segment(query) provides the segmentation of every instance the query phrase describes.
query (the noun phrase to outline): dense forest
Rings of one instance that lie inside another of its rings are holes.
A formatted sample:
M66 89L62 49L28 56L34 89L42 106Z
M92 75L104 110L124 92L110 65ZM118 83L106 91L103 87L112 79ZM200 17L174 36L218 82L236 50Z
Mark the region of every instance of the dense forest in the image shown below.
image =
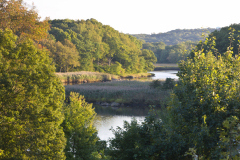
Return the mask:
M97 130L93 125L93 121L96 115L95 111L91 104L85 101L85 98L77 93L71 92L69 97L65 100L65 88L55 73L56 70L63 71L83 69L92 70L102 70L106 72L119 71L113 67L125 70L124 72L137 72L149 70L156 59L151 51L143 49L140 42L132 36L121 34L109 26L105 26L93 19L84 21L62 20L41 20L34 8L29 10L24 4L22 0L13 0L9 1L3 0L0 4L0 118L0 159L7 160L36 159L71 160L75 159L86 160L130 160L134 159L147 160L165 159L170 160L176 159L183 160L189 159L238 160L240 156L239 152L240 140L240 79L239 32L240 24L234 24L213 32L204 40L199 42L194 50L190 53L191 57L178 63L180 69L178 73L179 79L169 91L166 87L162 92L170 92L171 94L165 106L161 108L161 112L156 112L154 105L150 106L151 110L143 122L139 123L133 119L131 123L125 122L123 128L119 127L113 131L114 137L109 140L109 146L97 137ZM159 48L150 45L146 47L159 50L165 44L155 43Z
M53 59L56 65L57 71L62 71L66 72L71 71L95 71L104 72L121 75L127 73L138 73L153 70L154 66L153 65L157 60L154 54L151 50L143 49L142 51L142 43L133 36L120 33L109 26L101 23L94 19L84 20L78 20L76 21L72 20L67 19L63 20L50 20L51 29L49 31L49 38L44 40L39 43L50 51L50 55Z
M218 31L219 29L210 28L206 28L204 29L179 29L170 31L165 33L153 34L149 35L145 34L137 34L133 35L143 42L143 49L148 49L154 52L154 53L157 58L157 63L177 63L181 60L185 60L189 55L192 50L197 45L199 41L204 39L203 35L207 35L214 31Z
M167 45L174 45L179 44L179 43L188 41L197 42L201 40L202 40L202 34L208 34L216 30L220 30L216 28L205 28L203 29L178 29L170 31L165 33L151 34L152 35L146 34L133 34L132 36L145 41L146 42L163 42Z
M143 43L143 49L147 49L153 51L155 55L157 58L157 63L177 63L181 60L185 60L189 55L192 50L198 44L191 41L185 41L187 42L182 42L178 44L174 45L166 45L165 43L161 42Z

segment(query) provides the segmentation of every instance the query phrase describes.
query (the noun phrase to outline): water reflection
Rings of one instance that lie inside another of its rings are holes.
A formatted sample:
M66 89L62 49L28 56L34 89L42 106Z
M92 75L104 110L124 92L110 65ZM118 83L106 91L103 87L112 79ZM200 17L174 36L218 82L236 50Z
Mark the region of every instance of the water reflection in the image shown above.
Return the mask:
M118 126L122 128L125 120L126 121L131 122L131 121L134 117L139 123L144 121L145 116L148 114L148 108L142 108L122 107L110 107L94 106L97 114L96 121L95 119L94 125L98 130L98 135L101 140L108 140L114 136L110 130L111 128L116 129L117 127Z
M110 130L111 128L116 129L117 127L118 126L122 128L125 120L126 121L131 122L131 121L134 117L139 123L144 121L145 116L121 116L123 115L107 116L97 115L96 120L94 124L96 127L98 131L98 135L101 140L110 140L108 139L114 137L114 136Z
M177 80L178 78L179 77L175 74L179 72L176 70L163 70L161 71L152 71L148 73L153 73L156 75L153 77L151 77L151 79L156 80L156 79L165 80L166 78L170 78L175 79Z

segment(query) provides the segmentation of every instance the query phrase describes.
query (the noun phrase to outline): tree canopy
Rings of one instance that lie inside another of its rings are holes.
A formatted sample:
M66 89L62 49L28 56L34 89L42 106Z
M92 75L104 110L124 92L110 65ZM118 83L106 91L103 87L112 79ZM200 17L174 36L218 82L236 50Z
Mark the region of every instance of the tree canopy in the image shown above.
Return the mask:
M206 39L204 43L213 45L207 49L198 50L194 52L195 55L193 59L189 59L179 64L180 71L177 75L179 76L179 84L174 88L174 92L172 102L170 106L172 113L173 121L179 131L196 151L199 156L212 159L218 159L223 157L222 152L226 152L230 153L230 157L234 157L236 153L235 145L239 145L236 138L230 138L227 145L220 145L223 141L224 138L220 136L222 132L228 130L224 123L229 123L229 119L238 119L240 115L239 110L239 87L240 59L239 55L233 56L232 48L228 47L227 51L221 55L217 51L214 47L215 42ZM235 125L240 122L238 120ZM225 136L230 137L231 134Z
M162 42L148 43L150 42L144 43L143 44L143 49L147 49L153 51L155 55L157 58L157 63L177 63L181 60L186 60L186 59L190 54L193 49L197 44L197 43L190 41L185 41L187 42L182 42L178 44L174 45L166 45L166 44Z
M215 49L219 52L216 54L220 54L222 55L226 52L228 48L232 48L233 53L233 57L234 56L239 54L239 44L240 28L240 24L232 24L232 25L221 28L221 30L217 31L217 30L208 35L207 36L206 38L208 39L207 43L203 41L200 41L200 43L198 43L197 48L198 50L202 49L206 49L205 50L212 46L211 43L214 39L215 45L214 49ZM191 52L191 57L194 57L194 52L195 51Z
M93 105L86 102L85 101L84 97L80 95L77 93L71 92L69 98L70 104L65 106L64 108L65 118L64 122L62 124L65 135L67 139L67 144L65 148L66 160L76 159L89 160L93 159L92 152L96 151L96 142L98 141L97 132L96 128L93 125L93 121L96 115L96 114L92 106Z
M34 6L33 8L29 10L25 5L22 0L1 0L0 3L0 29L4 30L4 29L8 28L12 30L14 34L23 38L24 37L30 38L36 41L38 41L46 38L48 33L47 32L49 29L48 19L44 20L45 21L40 21L40 18L37 13L34 9Z
M47 53L35 47L32 40L27 40L20 43L16 43L18 37L13 34L11 30L6 29L5 31L0 30L0 113L0 150L3 150L3 154L0 155L1 159L64 159L65 157L63 150L66 142L62 128L60 126L64 118L62 111L62 106L64 98L64 88L62 84L55 74L55 68L52 64L52 62Z
M131 35L141 40L143 40L146 42L152 43L152 42L156 43L157 42L162 42L166 44L167 45L175 45L184 42L188 41L197 42L201 40L202 38L202 33L207 34L208 34L216 30L220 30L219 29L213 28L206 28L202 29L178 29L170 31L165 33L161 33L155 34L155 33L150 35L146 34L137 34Z
M72 42L75 46L79 54L79 60L80 66L75 66L70 70L75 70L96 71L112 73L116 74L133 73L145 72L153 69L155 67L153 65L157 60L153 52L151 51L142 50L142 43L134 37L126 34L120 33L108 25L104 25L94 19L89 19L85 21L81 20L73 21L75 20L64 19L66 20L52 20L48 22L51 24L51 30L48 32L55 37L56 41L63 43L66 39ZM57 63L58 66L62 65Z

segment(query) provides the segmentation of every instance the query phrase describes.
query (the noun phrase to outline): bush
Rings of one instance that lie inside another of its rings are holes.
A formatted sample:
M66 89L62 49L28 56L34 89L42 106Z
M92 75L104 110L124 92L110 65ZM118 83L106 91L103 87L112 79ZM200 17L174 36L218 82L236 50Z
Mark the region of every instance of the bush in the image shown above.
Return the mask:
M151 84L150 82L150 88L155 88L153 89L157 88L161 88L162 86L162 82L158 80L153 80Z
M163 83L162 88L163 89L173 89L173 88L175 84L174 79L168 78L165 79L167 80Z

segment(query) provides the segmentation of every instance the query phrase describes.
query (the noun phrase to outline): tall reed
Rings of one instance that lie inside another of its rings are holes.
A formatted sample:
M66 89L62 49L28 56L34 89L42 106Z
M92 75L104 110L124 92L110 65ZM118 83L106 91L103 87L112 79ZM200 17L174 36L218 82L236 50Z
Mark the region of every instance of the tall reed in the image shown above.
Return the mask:
M169 97L171 91L167 90L163 90L151 89L150 86L151 81L130 81L126 80L124 81L116 81L100 83L81 84L77 85L69 85L65 86L66 94L67 96L72 91L80 93L80 94L85 96L86 100L88 101L97 102L95 101L108 102L129 103L143 104L154 105L159 105Z

